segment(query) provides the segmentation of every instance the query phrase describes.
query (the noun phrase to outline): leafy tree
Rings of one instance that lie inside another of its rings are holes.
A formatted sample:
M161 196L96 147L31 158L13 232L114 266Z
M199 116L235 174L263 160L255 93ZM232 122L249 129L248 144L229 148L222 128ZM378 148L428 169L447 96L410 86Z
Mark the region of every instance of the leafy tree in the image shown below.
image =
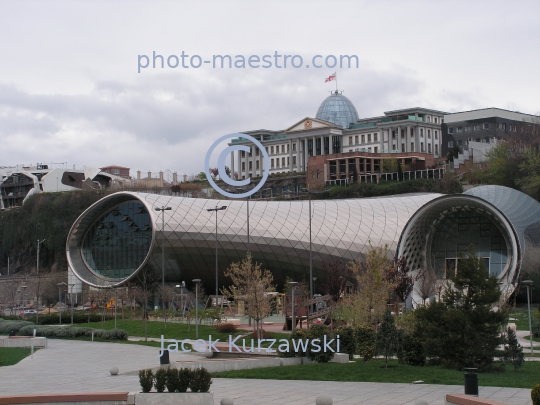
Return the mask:
M491 367L497 347L505 341L499 331L500 325L507 320L507 314L503 311L493 312L492 304L499 302L500 294L496 276L488 274L482 260L478 258L471 246L466 257L461 255L457 272L451 276L452 287L445 290L441 302L417 309L416 313L417 325L417 335L423 339L426 355L434 361L451 368L475 367L481 369L487 369Z
M505 357L505 362L514 366L514 370L518 370L522 365L525 359L524 358L523 348L518 342L515 332L509 327L506 334Z
M522 191L538 201L540 201L540 150L531 147L526 149L523 162L519 166L519 171L521 175L517 180L517 184L520 186Z
M409 274L409 268L405 257L400 257L389 270L387 274L387 278L394 286L393 291L399 300L401 302L405 302L406 299L413 290L414 284L417 278L414 277Z
M356 353L362 357L364 363L368 362L375 355L376 345L376 335L374 329L370 326L362 325L355 328Z
M427 269L421 269L417 276L418 282L416 285L416 290L422 300L424 305L426 304L426 300L435 294L437 290L437 278L435 274L431 271Z
M271 310L271 296L267 293L275 291L272 273L268 270L263 270L261 264L253 262L252 256L248 253L245 259L239 263L232 263L224 275L232 279L233 285L222 291L224 295L236 299L240 297L244 299L246 306L246 314L254 320L259 340L262 334L262 320L267 317Z
M377 351L383 354L385 358L385 368L387 368L388 362L388 358L396 352L398 341L398 331L396 327L394 317L391 313L390 309L388 307L384 314L381 325L378 331L377 335Z

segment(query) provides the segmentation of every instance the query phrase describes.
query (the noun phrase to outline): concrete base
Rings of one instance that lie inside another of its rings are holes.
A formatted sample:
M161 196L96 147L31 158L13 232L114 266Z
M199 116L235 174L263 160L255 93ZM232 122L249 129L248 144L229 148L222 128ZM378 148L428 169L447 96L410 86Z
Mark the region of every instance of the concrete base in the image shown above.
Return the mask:
M0 347L10 347L29 348L33 346L36 348L43 348L47 346L47 338L43 337L6 337L4 338L0 338Z
M335 353L332 360L329 362L336 363L348 363L349 361L349 355L346 353Z
M134 397L135 400L134 405L158 405L156 404L165 405L214 405L214 393L170 393L166 392L164 393L136 393Z

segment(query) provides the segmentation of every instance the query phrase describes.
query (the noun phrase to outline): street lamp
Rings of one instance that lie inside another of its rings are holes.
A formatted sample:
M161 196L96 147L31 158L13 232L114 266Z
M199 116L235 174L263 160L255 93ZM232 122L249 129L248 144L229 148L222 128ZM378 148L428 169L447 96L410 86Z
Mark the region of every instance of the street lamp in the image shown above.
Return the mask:
M161 208L157 207L154 207L155 211L161 211L162 213L162 231L161 229L162 237L162 308L165 309L165 305L164 301L165 297L164 288L165 290L164 273L165 264L164 251L164 244L165 240L164 229L164 211L171 210L171 207L167 207L163 206Z
M71 314L71 325L73 325L73 309L74 311L73 304L73 286L74 288L75 284L69 284L70 290L70 296ZM115 327L116 329L116 324Z
M21 298L22 306L25 307L26 307L24 302L26 293L24 292L27 287L28 286L24 285L20 287L22 291L21 292Z
M195 279L191 280L195 283L196 283L196 299L195 303L196 317L196 339L198 339L198 288L199 284L201 281L201 279Z
M180 292L181 308L181 315L183 319L184 313L184 309L183 294L184 294L183 290L185 287L185 281L182 281L182 284L176 285L176 288L180 288Z
M292 295L291 303L292 313L292 325L291 330L294 331L296 323L295 314L295 307L294 296L296 285L299 282L297 282L292 281L287 283L292 286L292 291L291 289Z
M20 301L21 303L20 305L22 306L22 294L19 293L21 293L21 290L19 289L15 292L19 294L20 294Z
M62 318L61 303L61 292L62 286L66 286L68 284L64 282L60 282L62 283L57 283L57 285L59 289L59 302L60 304L58 308L59 312L59 323L61 326L62 322Z
M41 242L38 238L37 243L37 269L36 273L39 274L40 256L40 247L41 245L46 239L41 240Z
M525 286L526 286L527 290L528 313L529 323L529 330L530 334L529 336L530 340L530 344L531 356L533 356L533 337L531 321L530 300L530 290L529 292L530 287L534 284L532 280L525 280L520 283Z
M115 330L117 327L117 292L115 287L114 290L114 310L115 326Z
M215 212L216 227L215 230L215 242L216 242L215 246L216 254L215 252L216 266L216 292L215 290L216 296L216 308L218 304L218 249L218 221L217 212L223 210L227 209L227 206L222 206L220 207L216 206L215 208L207 209L208 212Z

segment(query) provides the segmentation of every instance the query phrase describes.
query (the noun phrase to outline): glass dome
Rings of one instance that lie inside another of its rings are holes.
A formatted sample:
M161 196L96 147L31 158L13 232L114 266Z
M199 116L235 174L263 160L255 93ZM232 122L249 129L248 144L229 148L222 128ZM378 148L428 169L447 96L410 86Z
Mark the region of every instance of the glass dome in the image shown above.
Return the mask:
M336 91L324 100L317 111L316 118L339 125L346 129L349 128L349 124L356 123L359 118L356 109L350 100L336 90Z

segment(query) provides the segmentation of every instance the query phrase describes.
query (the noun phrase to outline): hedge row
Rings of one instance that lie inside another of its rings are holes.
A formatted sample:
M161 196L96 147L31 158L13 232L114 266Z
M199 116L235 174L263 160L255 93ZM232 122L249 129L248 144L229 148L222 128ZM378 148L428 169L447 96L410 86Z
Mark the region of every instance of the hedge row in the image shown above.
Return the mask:
M37 336L56 338L68 338L91 337L94 332L94 338L108 340L127 340L128 334L124 329L114 329L108 330L79 327L69 327L47 326L35 325L31 322L25 321L7 321L0 318L0 334L8 334L10 330L14 330L18 336L33 336L35 328Z

